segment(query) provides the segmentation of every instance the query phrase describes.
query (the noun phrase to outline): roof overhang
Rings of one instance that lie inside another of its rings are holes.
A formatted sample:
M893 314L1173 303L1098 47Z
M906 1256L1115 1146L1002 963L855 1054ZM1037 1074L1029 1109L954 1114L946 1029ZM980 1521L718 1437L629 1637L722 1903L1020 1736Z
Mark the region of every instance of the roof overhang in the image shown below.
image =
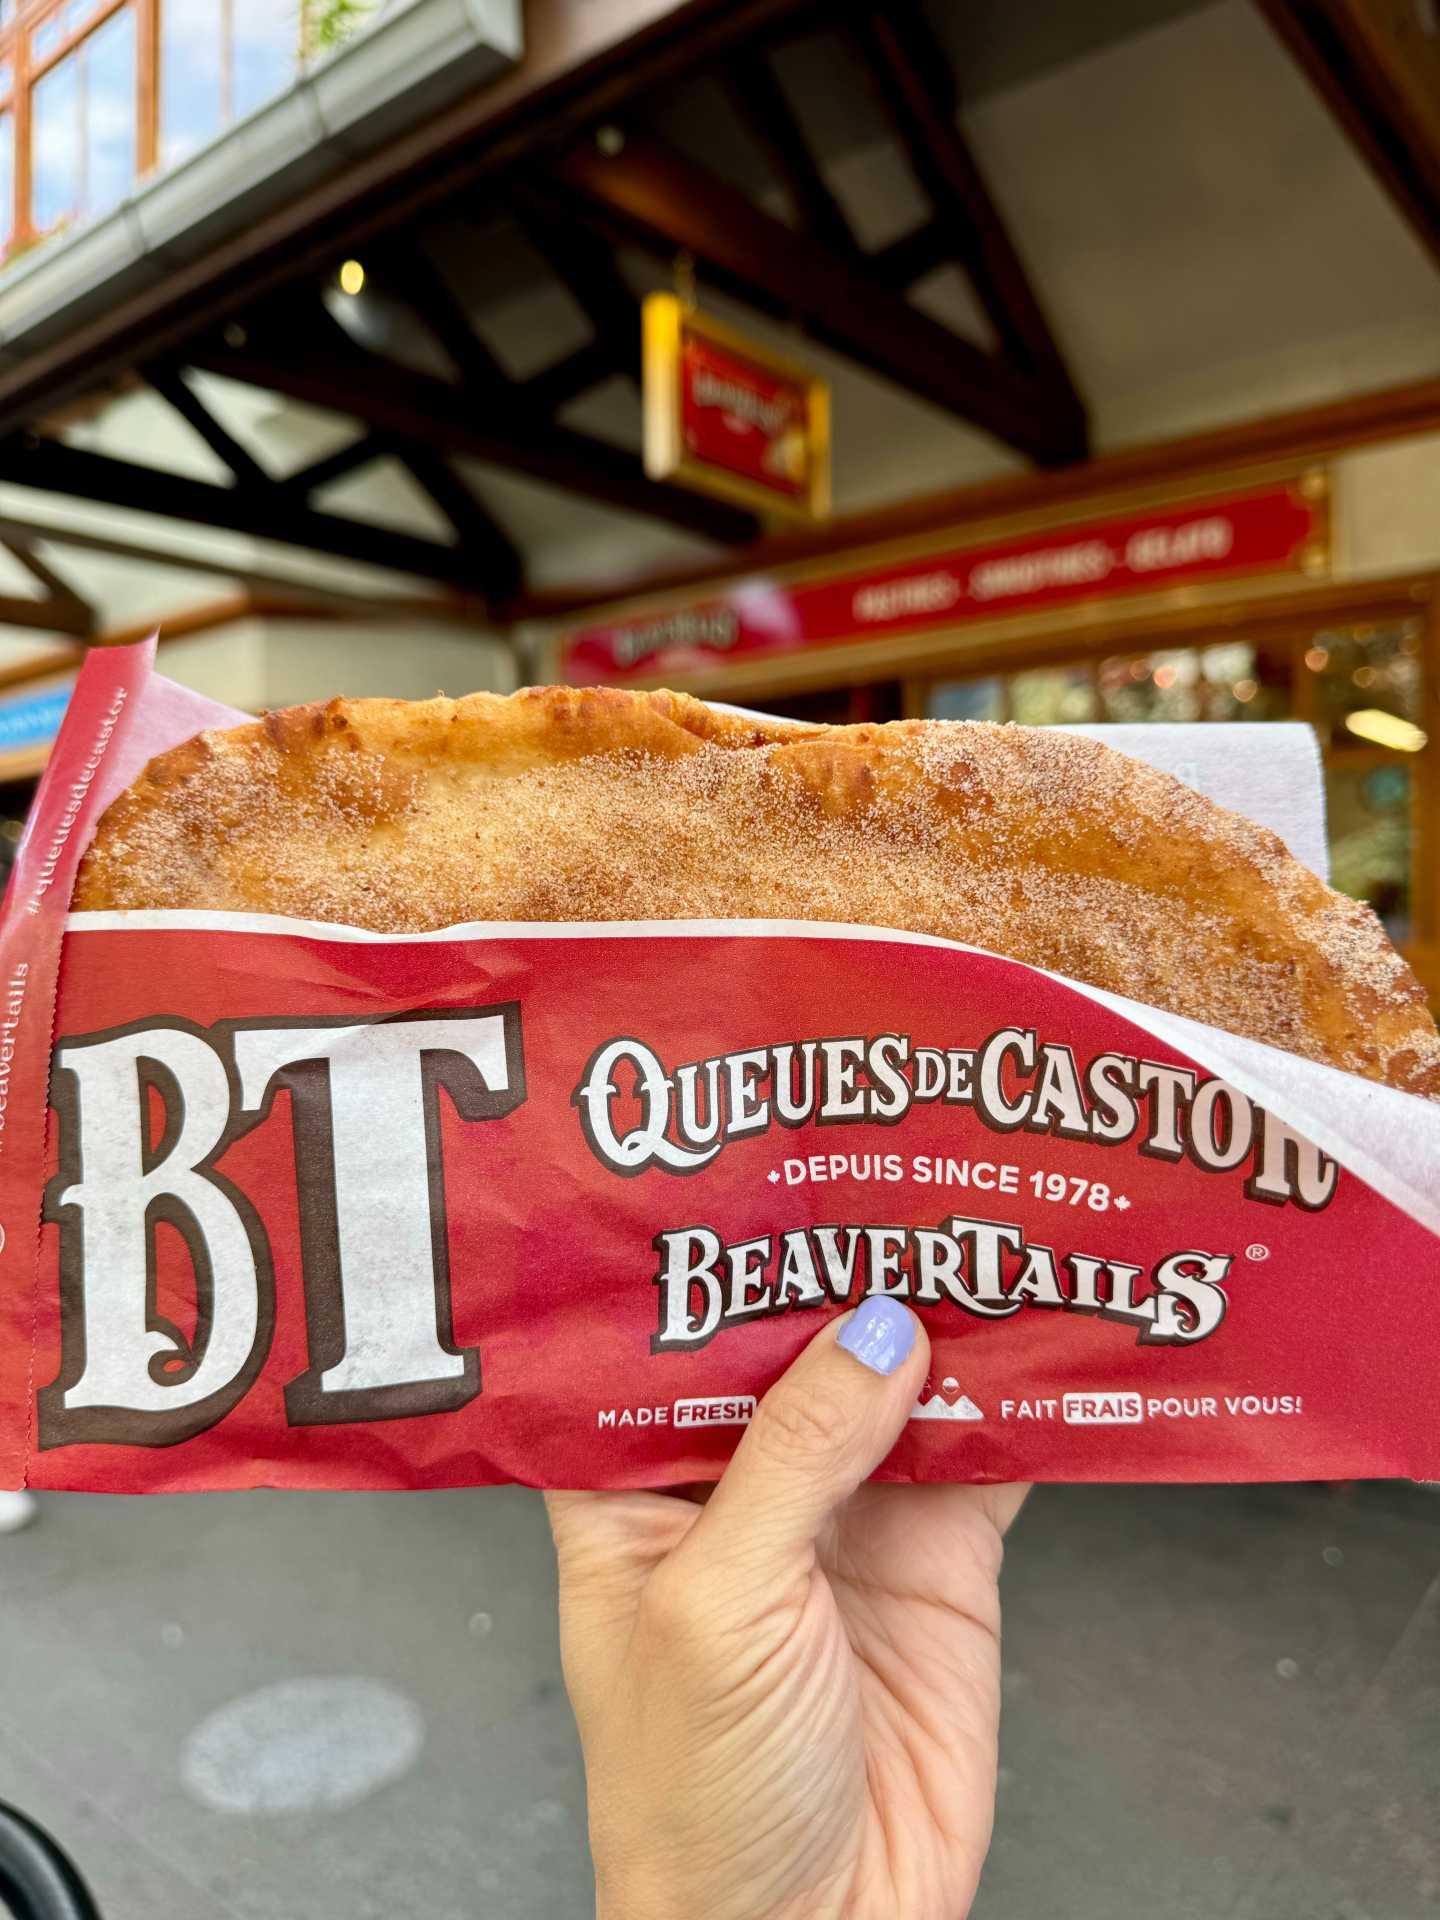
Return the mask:
M303 73L293 85L180 163L153 176L108 215L50 240L8 267L0 283L0 367L17 364L222 246L324 179L341 172L513 66L523 54L522 0L412 0Z

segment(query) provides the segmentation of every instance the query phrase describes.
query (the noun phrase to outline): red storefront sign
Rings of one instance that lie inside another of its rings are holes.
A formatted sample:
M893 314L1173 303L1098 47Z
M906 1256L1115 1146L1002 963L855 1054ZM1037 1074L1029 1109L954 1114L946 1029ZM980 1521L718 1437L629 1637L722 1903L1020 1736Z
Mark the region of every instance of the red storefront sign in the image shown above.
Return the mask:
M655 478L671 478L766 512L813 519L829 511L828 389L805 371L665 293L648 298L644 309L646 469Z
M957 548L808 584L749 579L691 606L640 614L584 629L569 637L563 650L566 677L579 683L702 671L730 658L778 654L816 646L941 630L974 621L1185 583L1302 569L1324 534L1324 501L1307 498L1298 487L1280 484L1237 495L1067 527L983 546Z

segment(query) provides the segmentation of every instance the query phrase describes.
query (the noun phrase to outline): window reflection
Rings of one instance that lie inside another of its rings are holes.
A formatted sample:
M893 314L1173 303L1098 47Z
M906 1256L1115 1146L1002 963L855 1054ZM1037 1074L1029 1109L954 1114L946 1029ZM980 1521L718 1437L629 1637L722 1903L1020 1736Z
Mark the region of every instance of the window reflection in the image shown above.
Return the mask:
M1363 626L1340 632L1322 632L1304 654L1304 666L1314 679L1316 725L1324 741L1337 748L1355 746L1356 734L1346 725L1349 716L1365 710L1379 710L1419 726L1421 719L1421 630L1418 622L1407 622L1398 626L1381 628Z
M1084 724L1095 720L1095 687L1089 667L1038 669L1015 674L1010 680L1010 718L1022 724L1036 725Z
M133 12L127 8L114 15L39 80L33 92L33 221L42 232L75 215L95 215L109 210L130 190L135 178L136 120L135 29Z
M134 184L136 140L135 25L133 12L128 8L116 14L85 41L77 53L85 77L84 138L87 163L83 212L97 215L118 203Z
M232 61L233 91L232 113L237 117L249 113L283 90L293 79L297 62L300 9L292 0L247 0L245 7L235 9Z
M33 221L38 230L47 231L77 211L81 196L81 175L79 54L62 61L36 84L33 94L32 117L33 168Z
M1247 642L1224 642L1205 647L1107 659L1099 667L1102 720L1117 723L1269 720L1286 715L1291 705L1289 649L1276 653L1261 652Z
M227 6L224 0L187 0L166 10L162 26L161 115L160 156L164 165L177 163L218 135L229 122L253 112L292 83L297 70L301 9L295 0L250 0Z
M932 687L929 705L930 717L948 720L983 721L998 721L1005 718L1005 684L1000 678L991 677L942 683Z
M1410 767L1377 757L1378 763L1369 767L1330 766L1326 780L1333 886L1353 897L1368 901L1380 916L1392 938L1401 943L1411 936L1412 821Z
M222 0L184 0L184 5L167 7L161 32L161 118L160 155L163 165L176 164L214 137L224 124Z

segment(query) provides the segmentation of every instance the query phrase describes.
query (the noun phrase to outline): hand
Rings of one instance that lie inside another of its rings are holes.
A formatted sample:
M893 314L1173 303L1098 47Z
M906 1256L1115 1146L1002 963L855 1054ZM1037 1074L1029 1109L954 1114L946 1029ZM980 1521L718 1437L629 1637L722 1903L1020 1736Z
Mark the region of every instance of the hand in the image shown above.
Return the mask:
M586 1759L598 1915L618 1920L962 1920L972 1901L992 1829L999 1694L999 1576L1002 1534L1023 1498L1023 1488L862 1484L893 1447L926 1376L929 1346L921 1323L897 1301L878 1298L826 1327L765 1398L707 1504L652 1493L552 1493L547 1498L559 1559L562 1654Z

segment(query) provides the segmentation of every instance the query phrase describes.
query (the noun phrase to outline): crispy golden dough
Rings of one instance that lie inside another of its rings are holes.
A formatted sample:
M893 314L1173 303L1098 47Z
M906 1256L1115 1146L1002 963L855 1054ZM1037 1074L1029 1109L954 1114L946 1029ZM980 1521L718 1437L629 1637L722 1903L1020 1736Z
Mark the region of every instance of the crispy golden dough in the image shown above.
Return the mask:
M334 700L199 737L159 757L104 815L73 896L76 909L181 908L269 912L385 931L421 931L464 922L773 917L900 927L965 941L1414 1092L1440 1096L1440 1041L1419 986L1368 908L1331 891L1266 831L1215 806L1173 779L1084 737L1011 726L925 722L830 728L752 722L672 693L544 688L451 701Z

